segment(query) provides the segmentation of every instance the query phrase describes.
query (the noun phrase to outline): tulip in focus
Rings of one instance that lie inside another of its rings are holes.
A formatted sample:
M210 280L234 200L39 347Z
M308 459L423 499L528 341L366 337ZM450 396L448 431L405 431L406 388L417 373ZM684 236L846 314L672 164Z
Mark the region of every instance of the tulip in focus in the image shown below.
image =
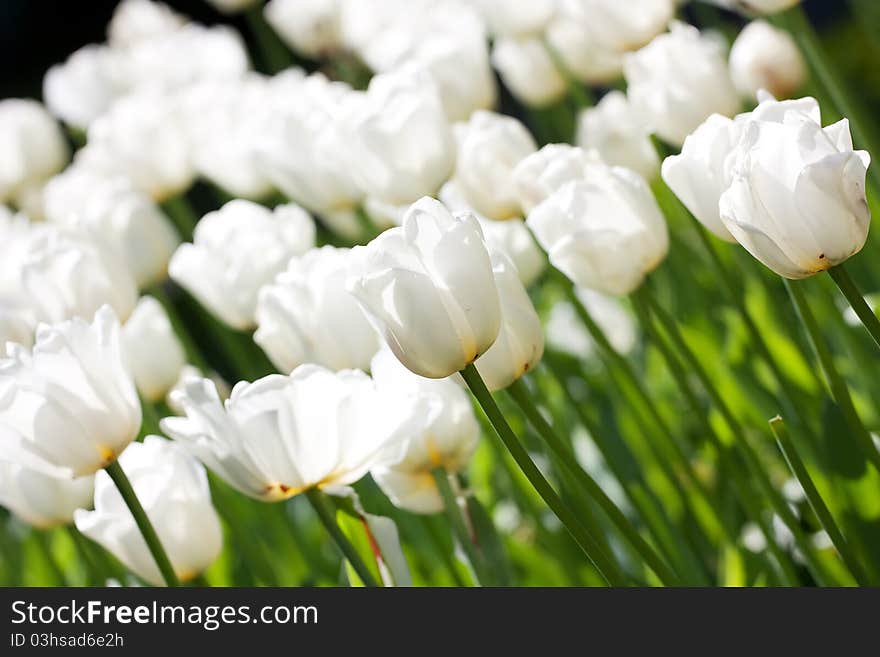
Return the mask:
M93 474L108 465L137 437L141 424L141 408L134 384L124 365L117 320L112 310L104 305L90 322L77 318L51 326L42 325L37 329L35 346L30 350L12 343L7 344L7 357L0 361L0 427L7 427L13 431L2 446L3 454L27 467L37 469L54 476L71 478Z
M292 256L301 254L314 246L315 228L311 217L296 204L281 205L272 210L250 201L234 200L224 205L221 209L207 214L196 226L193 243L183 243L172 257L169 267L170 277L189 291L209 310L226 323L239 330L251 329L256 323L255 315L259 289L282 271Z
M542 40L538 37L522 38L503 37L496 40L491 54L492 62L499 73L504 84L519 101L531 107L543 107L557 102L566 94L568 87L566 80L558 69Z
M803 56L791 35L762 20L754 20L742 30L731 48L729 60L731 77L739 93L745 98L754 99L760 90L765 89L777 98L788 98L803 85L807 77L807 68Z
M124 325L121 334L124 359L139 391L149 402L161 401L176 382L186 362L185 352L162 305L154 297L144 296L139 301L132 314Z
M119 458L135 492L153 526L179 580L185 582L196 577L216 560L222 548L222 530L219 518L213 506L205 469L180 446L157 436L147 436L143 443L130 444ZM106 549L146 582L160 587L164 580L130 512L107 472L99 472L95 478L94 511L77 510L74 515L77 529Z
M364 247L355 247L352 253L358 260L359 274L349 279L349 288L392 350L405 366L415 373L430 378L443 378L460 371L488 350L498 335L501 319L498 295L489 257L477 219L468 213L454 216L439 201L424 197L412 205L400 227L389 229Z

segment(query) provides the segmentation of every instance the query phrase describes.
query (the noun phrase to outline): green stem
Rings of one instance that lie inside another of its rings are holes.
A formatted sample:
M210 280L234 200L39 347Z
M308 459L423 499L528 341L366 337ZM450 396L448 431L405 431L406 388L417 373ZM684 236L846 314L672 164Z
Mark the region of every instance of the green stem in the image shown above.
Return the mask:
M50 535L51 530L34 530L34 535L36 542L53 577L59 586L68 586L70 585L52 550Z
M66 530L82 563L83 562L87 577L86 585L91 586L99 586L104 584L105 579L102 574L102 568L95 562L94 557L80 532L72 525L67 525Z
M464 520L463 511L449 482L449 474L444 467L436 467L431 472L443 502L447 517L457 541L464 551L471 566L476 583L482 586L487 584L491 581L488 576L485 561L476 544Z
M577 518L563 502L532 460L510 427L473 364L470 364L460 373L488 418L496 432L521 470L546 504L555 514L608 584L616 586L626 585L627 581L617 564L604 554L596 540L586 531Z
M198 367L207 375L211 369L187 327L166 291L159 285L154 285L148 292L161 304L167 315L174 331L184 348L188 362Z
M663 584L669 586L679 584L678 579L645 539L638 532L625 515L614 503L594 479L575 462L574 456L561 438L553 430L533 402L531 394L521 379L514 382L507 390L510 395L518 405L534 428L539 433L563 466L624 536L630 544L654 572Z
M379 585L370 569L364 562L354 546L338 525L335 519L334 514L326 495L315 487L306 491L305 495L324 526L366 587L378 587Z
M182 239L186 241L192 241L194 230L199 220L199 216L188 200L185 195L182 194L166 199L162 202L162 207L172 220L176 227Z
M118 461L115 460L104 468L114 483L131 513L158 567L167 586L173 587L180 586L172 565L152 524L142 506L129 480Z
M254 37L257 42L260 54L269 74L275 74L293 65L294 61L290 52L267 23L263 15L264 3L258 3L244 12L245 18Z
M843 263L828 270L829 274L849 303L876 344L880 347L880 321L865 300Z
M866 576L859 562L851 551L847 542L815 485L804 463L800 457L792 442L782 418L777 416L769 421L770 426L780 449L793 474L801 485L808 502L843 560L858 583L863 586L867 586L871 583Z
M807 333L817 358L824 372L833 398L846 419L853 437L869 462L880 472L880 453L876 448L870 435L856 411L849 389L834 363L832 354L822 335L820 328L809 306L801 288L797 283L783 279L786 288L794 304L799 317Z

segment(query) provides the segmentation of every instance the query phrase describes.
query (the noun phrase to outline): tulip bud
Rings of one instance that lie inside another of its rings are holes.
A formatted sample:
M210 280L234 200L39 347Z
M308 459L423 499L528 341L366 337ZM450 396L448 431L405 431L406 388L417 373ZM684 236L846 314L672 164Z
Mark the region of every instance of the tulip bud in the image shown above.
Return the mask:
M116 7L107 28L108 43L115 49L127 48L144 41L154 40L177 30L186 23L186 19L172 10L167 4L150 0L123 0Z
M348 369L368 369L371 359L380 346L379 337L355 300L347 291L345 285L353 270L348 250L326 246L291 259L287 269L276 277L274 283L264 286L260 291L256 314L258 328L253 339L267 354L280 371L289 372L304 363L315 363L335 370Z
M668 236L664 218L646 182L636 173L625 168L593 166L585 180L567 183L530 212L527 222L554 265L577 285L613 295L625 295L635 290L642 282L645 276L660 264L668 251Z
M513 179L522 207L527 215L536 206L567 182L582 180L591 167L597 165L602 166L602 161L595 151L589 151L566 144L549 144L522 160L513 170Z
M53 477L17 463L0 461L0 504L26 523L38 529L47 529L72 523L75 509L91 506L94 492L94 477L90 475L72 479ZM0 435L4 429L0 427ZM0 437L0 445L4 441Z
M674 21L668 33L662 34L642 49L625 57L624 68L629 98L635 110L647 123L649 128L663 139L675 145L681 145L686 137L710 115L714 113L731 116L739 109L739 100L729 74L722 49L717 41L700 33L695 27Z
M122 328L122 339L123 355L140 393L149 401L155 402L161 400L178 379L181 371L186 362L184 350L162 305L153 297L145 296L140 299L131 316Z
M40 188L46 179L64 168L69 158L69 150L65 139L58 125L49 113L36 101L20 99L5 99L0 102L0 203L11 199L18 203L21 196L33 188Z
M143 443L132 443L120 457L120 462L157 535L179 580L185 582L196 577L216 560L222 548L222 529L218 515L213 506L205 469L178 445L157 436L147 436ZM77 510L74 515L77 529L106 549L142 579L153 585L160 586L164 580L132 515L107 472L99 472L95 478L95 511Z
M454 140L434 83L427 77L415 77L408 74L388 73L373 77L366 93L359 97L361 102L352 103L344 119L351 141L346 147L352 160L352 172L364 192L390 203L400 204L413 201L426 194L434 194L452 171L455 155Z
M414 374L405 368L386 347L374 356L371 367L372 375L377 389L390 395L407 413L397 430L406 438L406 449L399 461L373 468L370 474L395 506L417 513L435 513L443 510L443 503L431 472L434 468L441 467L452 474L464 470L472 457L478 443L480 431L469 396L461 386L452 379L428 379Z
M625 167L634 170L648 180L653 180L657 175L660 163L656 150L644 125L635 114L625 94L615 90L606 94L596 106L583 110L578 120L576 143L585 149L594 149L607 164Z
M511 260L503 252L493 252L492 257L493 270L501 308L501 327L497 338L489 350L474 363L490 392L506 388L523 375L534 368L540 360L544 349L544 339L541 322Z
M169 265L169 276L195 296L207 309L234 328L244 330L254 327L258 290L282 270L292 256L301 254L314 246L315 228L311 217L296 204L279 205L273 211L250 201L234 200L224 205L221 209L207 214L196 226L193 243L183 243L173 255Z
M175 401L184 408L187 417L168 417L161 421L162 430L183 445L228 484L245 494L266 502L280 501L314 488L338 494L378 465L399 460L403 450L402 437L394 432L402 412L392 400L377 391L369 377L360 371L350 370L334 373L319 366L301 365L288 376L270 375L252 383L240 382L235 386L229 399L222 404L213 383L206 379L187 379L182 392L175 393Z
M341 5L340 0L270 0L266 5L263 12L267 22L290 48L310 58L319 59L330 56L343 48L340 24Z
M16 434L3 445L3 454L22 464L55 476L71 478L91 474L111 463L137 435L141 424L141 408L133 382L123 364L117 319L110 307L104 306L96 313L92 324L77 318L51 326L41 325L36 332L36 343L32 350L9 342L6 359L0 359L0 425L10 427Z
M720 214L725 226L741 245L760 261L779 275L794 279L803 278L837 265L859 251L867 240L870 218L865 189L865 177L871 158L866 151L854 151L847 119L822 129L819 104L812 98L778 102L770 98L763 98L757 109L743 117L742 137L732 153L732 183L719 199Z
M731 48L729 60L731 76L738 92L745 98L754 99L758 91L765 89L776 97L787 98L802 86L807 76L806 64L798 47L790 34L773 26L762 20L754 20L742 30Z
M475 4L486 23L491 34L496 37L517 37L540 36L554 15L556 8L556 0L489 0L478 0Z
M468 203L478 212L491 219L504 220L520 215L521 211L512 176L513 169L524 157L536 151L537 145L528 130L517 119L489 112L479 111L473 115L468 123L454 126L458 147L454 179Z
M503 37L495 40L491 56L492 62L499 73L504 84L519 101L529 106L540 107L550 105L560 100L565 94L568 88L567 82L558 69L542 39L536 37L524 38Z
M477 220L471 214L454 216L435 199L423 198L411 206L404 219L402 227L389 229L364 247L355 247L351 253L358 259L359 275L350 279L348 287L397 357L414 373L431 378L443 378L461 370L488 350L497 337L500 325L500 307L490 261Z
M688 209L704 226L719 238L729 242L736 241L722 222L719 212L719 199L731 183L731 152L739 140L742 130L742 123L719 115L712 115L690 135L686 138L680 154L665 158L662 168L662 178Z

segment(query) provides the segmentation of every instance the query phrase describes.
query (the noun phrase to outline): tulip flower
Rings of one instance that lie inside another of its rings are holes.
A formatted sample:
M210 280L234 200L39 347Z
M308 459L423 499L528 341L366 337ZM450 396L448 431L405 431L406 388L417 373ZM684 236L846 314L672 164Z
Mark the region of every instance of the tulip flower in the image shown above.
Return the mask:
M476 218L466 214L454 216L437 200L424 198L412 205L400 227L388 229L365 247L355 247L352 253L358 259L359 275L351 278L348 286L396 356L414 373L431 378L444 378L464 368L488 350L497 337L500 325L500 308L489 256Z
M594 165L583 180L566 183L529 213L527 223L555 266L577 285L613 295L625 295L635 290L647 274L660 264L668 251L668 235L664 218L646 182L636 173L628 169Z
M590 28L593 24L591 17L579 10L574 13L567 11L564 4L547 29L546 39L549 46L560 59L565 68L573 77L582 82L593 85L602 85L610 83L619 77L622 71L622 52L617 51L602 38L601 34Z
M725 226L741 245L760 261L779 275L792 279L804 278L838 265L860 250L866 241L871 214L866 201L865 178L870 156L866 151L854 151L848 120L822 128L819 104L812 98L779 102L763 96L756 110L742 118L742 135L731 156L731 183L719 200L720 215Z
M565 144L549 144L522 160L513 170L513 177L521 205L527 215L534 208L567 182L582 180L591 167L602 164L602 160L596 152Z
M196 226L193 243L182 244L174 254L169 265L169 276L191 293L208 309L233 328L244 330L254 327L259 289L283 269L291 257L305 252L315 244L315 226L309 215L296 204L279 205L273 211L255 203L243 200L232 200L219 210L208 214Z
M463 196L476 211L491 219L502 220L518 216L521 211L512 176L513 169L523 158L537 150L537 145L528 130L516 119L485 111L479 111L474 114L468 123L455 125L455 134L458 145L456 164L453 178Z
M21 206L22 199L34 190L39 190L46 179L59 171L68 163L69 149L63 134L55 121L42 105L35 101L20 99L5 99L0 102L0 202L12 201Z
M614 0L560 0L559 13L571 22L583 26L592 38L601 41L606 49L620 53L637 49L643 46L664 30L674 16L675 8L673 0L633 0L627 3L621 3Z
M129 476L131 484L168 555L176 576L182 581L188 581L197 576L214 562L222 549L222 530L219 518L212 504L208 480L204 468L180 446L157 436L147 436L143 443L130 444L120 456L119 461ZM94 511L79 509L74 514L77 529L106 549L146 582L161 586L163 578L134 519L109 475L103 471L95 476Z
M657 175L660 164L656 150L644 125L632 108L625 94L615 90L606 94L596 106L583 110L578 119L576 142L581 148L595 150L605 162L612 165L625 167L634 170L648 180L653 180Z
M470 399L460 384L451 379L428 379L414 374L405 368L387 348L378 352L372 360L371 371L376 387L394 397L399 405L409 410L399 429L406 439L406 449L400 461L374 468L371 473L377 484L396 506L417 513L436 513L443 510L443 502L431 471L441 467L450 474L460 472L467 466L478 444L480 431Z
M474 3L487 24L490 33L496 37L520 37L537 36L542 33L556 12L556 4L555 0L485 0L478 0Z
M660 34L649 44L637 52L626 55L624 62L624 71L628 87L628 96L636 112L643 117L651 131L672 144L681 145L686 137L709 116L714 113L731 116L739 109L739 99L730 77L721 47L717 41L700 33L695 27L674 21L668 33Z
M499 73L504 84L520 102L533 107L543 107L559 101L565 94L568 88L567 82L557 67L542 40L538 37L520 38L503 37L496 40L491 53L492 62Z
M37 329L35 346L31 350L13 343L7 344L7 357L0 360L0 426L10 427L14 432L3 446L4 454L22 464L55 476L70 478L89 475L113 462L126 446L136 438L141 424L141 409L133 381L125 368L120 343L118 322L112 310L105 306L99 309L91 323L77 318L50 326L42 325Z
M0 505L28 524L39 529L47 529L72 523L75 509L91 506L94 492L94 477L89 475L73 479L54 477L14 462L0 460ZM0 426L0 435L5 431ZM0 443L4 442L4 438L0 438Z
M371 469L400 458L402 437L393 431L401 411L394 409L393 400L378 392L367 375L357 370L347 370L335 373L316 365L307 364L296 368L290 376L270 375L252 383L240 382L234 387L230 398L223 404L211 380L191 378L185 381L182 392L175 393L175 402L185 409L186 416L164 418L161 422L163 431L182 444L229 485L247 495L266 502L279 501L313 489L341 494Z
M734 42L730 52L729 62L731 77L738 92L745 98L754 99L760 90L765 89L777 98L788 98L803 85L807 77L806 63L796 43L790 34L773 26L762 20L754 20L745 27Z
M320 59L340 51L343 47L340 20L341 0L269 0L263 11L266 21L289 47L309 58Z
M31 311L22 300L8 299L0 299L0 345L4 345L8 342L13 342L27 346L32 346L36 322Z
M704 226L719 238L729 242L736 241L720 219L719 200L731 183L731 154L742 133L742 122L719 115L712 115L691 134L686 138L680 154L668 157L664 161L662 167L662 178L688 209Z
M326 246L290 260L287 270L278 275L273 283L263 287L260 291L256 314L258 328L254 335L255 342L260 345L280 371L289 372L304 363L315 363L335 370L348 369L368 369L371 359L380 346L379 337L355 300L346 290L346 280L354 272L348 250Z
M512 261L501 251L491 254L494 274L501 310L501 326L497 338L488 351L476 360L475 366L490 391L503 389L536 366L543 354L544 340L541 322Z
M122 0L116 7L107 28L108 41L110 45L116 49L128 48L145 41L150 41L169 34L181 28L186 22L186 18L172 10L167 4L150 0Z
M153 402L160 401L177 381L186 360L185 352L162 305L154 297L144 296L139 301L132 314L123 327L121 333L123 357L139 391L147 400Z

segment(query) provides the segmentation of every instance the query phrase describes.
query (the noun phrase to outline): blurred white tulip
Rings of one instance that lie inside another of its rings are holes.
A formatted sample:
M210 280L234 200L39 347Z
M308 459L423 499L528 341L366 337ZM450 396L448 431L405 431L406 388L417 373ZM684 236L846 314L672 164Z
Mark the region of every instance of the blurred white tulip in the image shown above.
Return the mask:
M497 338L488 351L476 360L475 366L490 391L506 388L537 365L543 355L544 339L541 321L520 279L516 268L510 258L500 251L491 253L494 274L501 310L501 326Z
M39 529L47 529L72 523L75 509L92 506L94 490L94 477L89 475L73 479L54 477L14 462L0 461L0 504L26 523ZM0 435L5 431L0 426ZM0 437L0 445L4 442Z
M568 88L567 82L555 64L542 39L537 37L519 38L503 37L495 40L491 55L492 63L498 71L504 84L519 101L529 106L542 107L558 102L565 94Z
M581 25L609 48L620 53L637 49L645 45L665 29L674 16L675 6L673 0L632 0L622 3L617 0L558 0L560 7L560 14Z
M565 144L549 144L520 161L513 171L513 178L521 206L526 214L567 182L582 180L591 166L603 166L602 160L596 152Z
M807 77L806 63L796 43L790 34L773 26L764 20L754 20L742 30L731 48L729 62L731 77L739 93L744 97L750 99L756 98L758 91L765 89L778 98L788 98L803 85Z
M586 288L576 288L577 297L587 310L617 352L623 355L629 354L637 343L637 333L633 316L625 308L619 299ZM546 322L546 341L552 348L582 359L591 359L596 353L595 344L573 306L568 301L558 301L552 307Z
M0 202L12 201L16 203L33 188L41 188L46 179L64 168L70 157L69 148L59 125L40 103L32 100L8 98L0 101Z
M269 0L263 11L266 20L284 42L294 50L308 57L317 59L332 55L342 49L343 44L340 22L341 0Z
M168 260L180 241L176 230L162 211L148 195L136 189L129 179L120 175L105 176L75 164L50 180L42 193L46 220L74 231L81 231L104 238L120 257L141 289L162 281L167 277Z
M23 300L15 299L0 298L0 349L5 349L6 342L14 342L28 347L32 345L36 323L33 313Z
M175 31L181 27L187 22L185 17L173 11L167 4L150 0L123 0L116 7L107 28L108 41L111 46L118 49L133 46L140 42L152 40Z
M175 333L166 311L156 299L150 296L143 296L122 328L121 334L123 357L141 395L149 401L154 402L162 400L177 381L186 362L186 357L182 344Z
M642 282L645 276L661 263L668 251L668 234L664 218L649 187L642 177L629 169L594 165L583 180L566 183L530 212L526 222L548 255L552 264L577 285L613 295L625 295L635 290Z
M331 493L341 493L376 466L399 460L404 446L401 435L393 431L403 413L389 396L379 393L368 376L356 369L334 373L317 365L301 365L289 376L271 375L251 383L239 382L225 404L221 402L214 385L209 379L187 379L183 391L175 393L175 401L185 409L186 417L169 417L160 421L163 431L182 444L228 484L247 495L268 502L283 500L316 487Z
M256 312L257 328L253 338L280 371L289 372L304 363L315 363L334 370L349 369L368 369L371 359L380 346L380 338L355 300L346 290L346 282L353 272L349 250L325 246L291 259L287 269L276 277L273 283L264 286L260 291Z
M399 406L408 410L398 430L406 441L406 449L399 461L373 468L370 473L394 505L415 513L435 513L443 510L443 503L431 472L434 468L441 467L451 474L465 469L478 445L480 430L471 401L465 390L452 379L428 379L412 373L401 364L389 349L385 348L374 356L371 367L372 376L377 388L393 397Z
M349 288L397 357L414 373L431 378L444 378L462 369L488 350L498 335L501 311L490 260L478 222L473 215L463 214L454 217L439 201L426 197L413 204L404 219L402 227L388 229L366 246L352 249L360 274L349 279Z
M674 21L669 32L660 35L642 49L625 57L624 68L630 102L637 113L646 123L648 128L663 139L675 145L681 145L686 137L710 115L714 113L731 116L739 110L739 99L730 77L722 48L715 39L701 33L695 27Z
M822 128L819 104L812 98L778 102L764 95L758 108L743 117L742 136L732 154L732 181L719 202L721 218L728 231L756 258L779 275L794 279L807 277L841 263L861 249L867 238L871 214L866 201L865 179L871 156L865 151L854 151L848 120Z
M70 478L92 474L112 462L138 434L141 423L141 408L133 382L123 363L119 333L119 323L111 309L105 305L96 313L92 323L78 318L52 325L41 325L36 332L36 343L32 350L12 343L7 344L7 357L0 360L0 425L10 428L13 433L8 437L4 436L3 452L5 457L51 475Z
M557 0L476 0L475 5L484 19L491 34L496 37L520 37L537 36L541 34L556 13Z
M464 198L476 211L490 219L503 220L521 216L521 209L513 182L512 172L515 166L525 157L537 150L537 145L525 126L515 118L485 111L477 111L467 123L455 125L457 153L453 179Z
M423 195L435 193L453 170L455 154L455 143L435 85L429 76L416 76L406 73L388 73L374 76L366 93L357 95L360 100L349 107L345 118L346 132L351 141L346 146L353 173L363 192L390 203L400 204L414 201Z
M591 29L592 21L580 11L573 15L560 11L547 29L546 39L549 45L561 60L567 71L581 82L597 85L607 84L620 77L622 70L622 53L611 47L601 38L601 34Z
M147 436L143 443L133 443L126 448L119 460L159 539L179 580L185 582L196 577L216 560L222 548L223 535L219 517L213 506L205 469L180 446L157 436ZM91 511L80 509L74 513L77 529L106 549L136 574L151 585L161 586L164 580L146 543L120 493L106 472L99 472L95 478L95 509Z
M655 148L643 123L632 109L625 94L614 89L605 95L596 106L583 110L578 119L576 139L577 144L586 149L594 149L608 164L630 168L649 180L653 180L659 172L660 162Z
M169 264L169 276L187 290L212 313L234 328L244 331L255 326L255 314L259 289L283 270L292 256L302 254L315 245L315 226L310 216L296 204L281 205L271 210L253 202L237 199L227 203L220 209L204 216L195 228L193 243L184 243L175 252Z

